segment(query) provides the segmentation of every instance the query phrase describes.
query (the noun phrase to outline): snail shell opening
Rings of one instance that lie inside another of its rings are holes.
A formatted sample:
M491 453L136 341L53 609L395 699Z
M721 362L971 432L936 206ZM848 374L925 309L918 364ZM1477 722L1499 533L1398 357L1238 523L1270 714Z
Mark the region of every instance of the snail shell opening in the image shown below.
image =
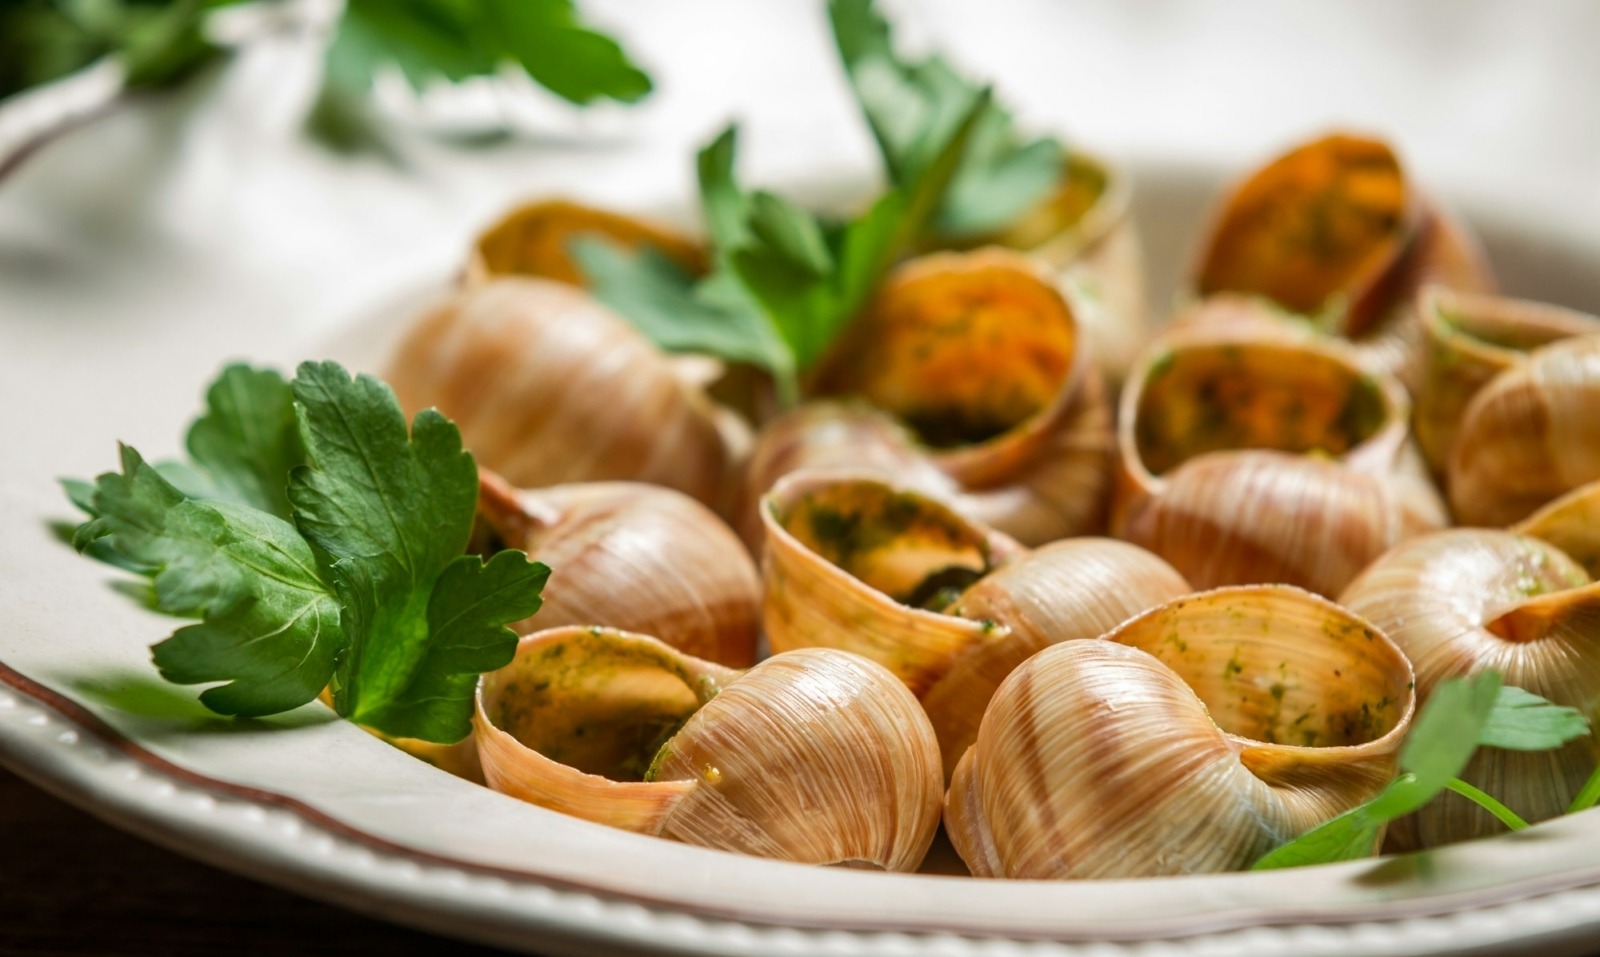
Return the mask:
M811 390L816 396L852 396L862 398L905 423L925 446L940 450L979 445L999 439L1050 408L1082 361L1077 325L1069 305L1053 285L1043 280L1030 259L1012 252L991 248L969 253L934 254L914 259L894 272L813 375Z
M578 237L596 236L628 249L652 248L692 275L703 274L710 267L706 253L700 245L668 228L645 220L563 199L534 202L513 209L477 237L467 268L467 283L482 282L494 276L520 275L546 278L576 286L584 285L584 275L572 255L571 242Z
M920 696L968 646L998 638L1002 630L992 622L973 621L938 613L968 586L1023 551L1015 542L965 519L940 501L872 475L802 471L785 477L764 500L762 515L766 531L763 623L773 651L828 646L861 654L885 666Z
M1112 532L1162 556L1197 587L1268 582L1291 584L1334 596L1368 563L1399 539L1446 523L1443 505L1407 436L1409 403L1395 379L1363 370L1347 347L1290 327L1243 319L1214 326L1188 326L1175 330L1148 351L1124 388L1118 427L1119 473L1112 514Z

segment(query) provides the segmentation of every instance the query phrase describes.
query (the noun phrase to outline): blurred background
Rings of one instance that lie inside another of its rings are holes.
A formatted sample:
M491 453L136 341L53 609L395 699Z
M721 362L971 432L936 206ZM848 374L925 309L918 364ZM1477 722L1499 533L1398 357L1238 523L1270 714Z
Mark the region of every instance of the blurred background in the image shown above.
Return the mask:
M743 173L753 183L871 175L874 154L837 62L820 0L771 2L582 0L577 13L591 27L612 34L654 81L654 91L631 106L605 100L581 110L527 83L473 83L414 96L397 77L380 75L372 102L379 144L338 151L304 132L317 93L332 6L295 4L293 16L219 18L237 49L168 92L142 95L41 148L0 182L0 283L30 283L41 265L120 269L133 257L164 255L294 281L294 297L274 302L277 323L318 327L328 312L421 267L455 259L467 236L517 197L562 192L622 205L687 205L692 196L691 153L732 117L744 121ZM1599 86L1600 6L1581 0L1430 0L1345 2L1020 0L983 3L884 1L903 48L942 50L971 75L990 78L1024 123L1136 166L1177 162L1239 172L1295 141L1337 125L1391 137L1424 185L1450 199L1540 222L1554 236L1591 234L1600 211L1600 115L1588 98ZM0 150L16 117L49 96L15 95L0 108Z

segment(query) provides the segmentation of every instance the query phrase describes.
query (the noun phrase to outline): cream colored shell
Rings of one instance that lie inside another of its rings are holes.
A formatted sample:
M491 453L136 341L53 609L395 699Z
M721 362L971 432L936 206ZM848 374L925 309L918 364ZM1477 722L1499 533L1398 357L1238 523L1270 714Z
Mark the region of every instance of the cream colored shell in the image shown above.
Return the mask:
M1435 286L1419 292L1417 308L1425 338L1415 394L1415 432L1421 451L1436 475L1444 475L1465 410L1473 397L1499 373L1523 362L1530 351L1554 341L1578 335L1600 333L1600 317L1525 300L1461 293Z
M1060 641L1094 638L1136 614L1192 590L1162 559L1127 543L1101 538L1069 539L1026 552L993 531L961 518L936 501L873 477L852 474L800 473L783 479L766 500L765 627L772 648L833 647L860 653L884 664L918 695L938 737L947 776L972 740L992 694L1010 671L1037 651ZM828 539L829 526L848 529L852 548L842 548ZM948 583L942 591L923 587L929 581Z
M1510 684L1580 710L1593 721L1600 712L1600 586L1592 585L1585 571L1555 547L1531 537L1490 529L1454 529L1404 542L1376 562L1351 585L1339 601L1387 632L1414 663L1422 702L1444 680L1494 668ZM1530 822L1560 815L1595 767L1600 745L1591 735L1555 751L1517 752L1482 748L1461 776L1499 799ZM1505 827L1473 803L1447 795L1395 824L1390 835L1396 849L1427 847L1503 832Z
M946 799L946 826L952 842L975 876L1032 879L1099 879L1216 872L1246 868L1269 850L1375 795L1395 774L1397 755L1413 711L1410 667L1398 649L1371 626L1330 602L1286 585L1225 588L1180 599L1136 617L1100 640L1059 643L1031 657L1004 681L984 717L976 742L960 761Z
M521 549L553 569L538 614L513 626L520 634L566 625L598 624L619 630L648 634L688 654L737 668L754 663L762 600L759 573L742 542L720 518L687 495L663 487L631 482L581 483L531 490L514 490L492 473L481 472L479 516L500 545Z
M1112 532L1165 558L1196 587L1278 582L1333 596L1378 555L1403 538L1446 524L1444 506L1428 479L1408 433L1409 404L1403 389L1390 377L1364 371L1349 350L1337 342L1279 323L1264 321L1247 311L1224 322L1184 324L1150 346L1123 389L1118 426L1118 473L1112 512ZM1224 396L1238 394L1232 406Z
M1464 412L1449 464L1448 485L1452 507L1460 524L1502 526L1523 519L1548 502L1585 483L1600 479L1600 362L1600 334L1565 339L1535 351L1525 361L1502 373L1476 394Z
M408 413L435 406L459 425L464 443L480 463L521 488L583 481L632 480L669 486L719 508L739 430L730 416L711 403L680 367L584 290L552 280L502 276L462 290L410 328L389 365L386 377Z
M481 679L473 731L489 786L532 803L605 824L720 849L812 864L842 864L908 871L922 862L938 825L942 777L933 733L915 700L893 676L864 658L832 650L814 649L775 656L742 673L693 658L648 637L596 628L560 628L527 636L510 665Z

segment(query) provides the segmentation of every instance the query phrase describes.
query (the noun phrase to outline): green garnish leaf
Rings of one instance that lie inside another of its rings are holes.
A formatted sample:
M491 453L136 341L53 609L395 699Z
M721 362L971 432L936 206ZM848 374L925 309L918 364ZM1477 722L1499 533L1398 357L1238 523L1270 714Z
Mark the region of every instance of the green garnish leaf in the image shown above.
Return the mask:
M959 120L918 175L886 192L860 217L843 223L829 222L771 192L742 190L735 177L738 127L728 126L696 157L703 212L714 249L715 270L696 284L653 251L626 253L592 239L577 239L573 251L590 289L664 350L702 352L764 368L774 375L781 403L788 405L798 396L796 377L814 364L867 301L885 275L914 244L937 209L977 121L990 101L987 89L969 96Z
M1485 671L1469 679L1452 679L1439 684L1417 716L1398 759L1402 774L1377 796L1282 845L1258 860L1251 869L1260 870L1360 859L1372 855L1384 825L1422 808L1444 790L1452 790L1481 804L1513 826L1520 821L1498 802L1458 779L1479 746L1509 747L1518 750L1550 750L1588 732L1588 723L1577 710L1559 706L1517 687L1502 687L1499 672Z
M438 78L453 81L493 74L504 63L514 63L549 90L576 105L604 98L633 103L651 91L651 82L615 41L580 24L572 0L485 0L468 4L451 0L349 0L328 54L327 78L338 90L363 91L370 87L375 72L392 63L417 90Z
M221 714L259 716L287 710L312 700L326 684L344 644L336 598L319 575L315 554L290 523L265 512L230 502L189 498L142 459L134 448L122 447L122 472L99 476L91 502L97 516L78 531L80 545L107 538L116 553L152 575L157 608L169 614L203 619L154 647L154 659L165 677L177 683L229 682L201 693L202 703Z
M391 389L366 375L354 379L332 362L304 364L293 384L270 372L231 365L207 391L207 411L188 432L193 465L149 465L132 448L122 448L123 470L88 483L65 481L68 497L91 517L73 533L75 546L151 579L149 600L162 613L202 619L155 646L152 654L164 677L183 684L225 682L199 696L206 706L224 715L262 716L298 707L331 686L338 713L389 735L445 742L458 740L470 730L470 700L478 674L509 662L517 637L506 625L534 614L550 570L516 550L502 551L488 563L464 553L475 515L479 476L455 426L434 411L422 412L409 429Z
M829 15L837 47L851 85L877 143L891 182L901 184L913 180L939 156L938 145L946 140L978 89L937 55L916 62L895 55L890 26L871 0L830 0ZM1056 189L1065 166L1065 149L1053 137L1023 138L1008 111L991 100L984 109L931 226L936 238L951 241L991 234L1010 224Z
M598 235L577 237L570 249L597 297L626 318L657 345L669 352L693 352L714 355L764 368L776 375L792 375L789 352L756 308L717 297L718 287L700 284L672 260L651 247L629 250Z
M0 5L0 98L72 73L110 55L121 59L125 73L124 84L130 88L169 86L192 75L221 52L203 36L202 25L207 12L238 0L94 0L90 2L59 2L55 0L13 0Z
M210 497L224 498L254 507L286 519L290 516L286 481L291 470L306 460L296 422L293 397L290 387L276 371L237 364L227 366L206 392L206 413L192 424L185 443Z
M1451 778L1458 777L1480 745L1482 733L1498 701L1502 680L1499 672L1485 671L1469 679L1453 679L1442 682L1433 689L1426 706L1420 709L1399 756L1399 768L1416 776L1419 785L1437 794Z
M1501 687L1493 709L1480 735L1480 744L1509 750L1532 751L1549 750L1589 733L1589 722L1579 709L1558 705L1518 687Z
M769 191L742 189L736 179L737 126L730 126L699 152L696 165L703 216L714 248L714 272L692 288L640 254L578 254L587 285L665 350L705 352L765 368L774 375L781 404L791 404L798 393L797 378L812 368L871 297L886 274L908 252L922 247L929 237L968 238L1002 228L1056 186L1065 158L1055 140L1021 141L1009 114L994 103L990 89L967 82L938 57L912 64L895 57L887 22L868 0L833 0L828 7L839 51L889 172L890 186L858 218L831 223Z
M517 637L506 625L533 614L548 570L517 552L489 568L464 553L472 527L478 491L477 469L455 426L433 409L419 413L409 429L393 391L370 375L352 378L341 366L328 362L302 364L293 385L310 465L294 471L289 490L297 524L305 538L336 559L327 571L341 603L348 647L332 683L336 710L353 720L393 735L437 741L456 741L470 731L468 707L476 675L511 661Z

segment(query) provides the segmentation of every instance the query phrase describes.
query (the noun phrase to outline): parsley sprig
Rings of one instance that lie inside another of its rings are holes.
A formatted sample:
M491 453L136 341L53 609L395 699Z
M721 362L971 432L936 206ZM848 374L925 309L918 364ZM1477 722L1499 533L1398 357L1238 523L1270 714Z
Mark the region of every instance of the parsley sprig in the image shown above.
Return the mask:
M475 514L478 471L454 424L429 409L408 426L390 388L367 375L353 378L336 363L304 363L291 383L272 372L239 365L227 367L207 394L207 411L188 431L189 462L151 465L131 447L121 447L121 468L90 483L67 482L68 495L91 516L73 536L78 548L149 578L156 610L200 620L153 647L153 657L165 678L183 684L223 682L202 692L201 702L222 715L260 716L297 708L330 686L338 713L387 734L439 742L457 741L470 731L470 700L477 675L510 662L517 638L506 625L535 613L549 569L516 550L498 552L489 562L464 554Z
M335 145L352 143L353 129L368 123L357 107L378 72L393 65L418 89L435 80L457 81L493 74L507 66L523 70L536 82L572 104L587 105L603 98L632 104L652 92L652 80L614 39L582 23L571 0L347 0L326 55L325 84L309 126ZM242 0L8 0L0 5L0 99L110 58L122 66L124 91L170 87L191 77L227 52L206 35L206 19L219 8L237 5Z
M1385 825L1422 808L1447 789L1478 804L1512 829L1526 828L1527 823L1499 801L1459 777L1480 745L1526 751L1552 750L1589 732L1589 722L1579 710L1561 706L1519 688L1502 686L1500 673L1487 670L1470 679L1454 679L1440 683L1418 715L1399 757L1400 776L1375 797L1271 851L1255 863L1253 869L1261 870L1354 860L1371 856Z
M830 0L829 16L840 59L881 154L889 181L901 185L926 165L931 142L937 142L941 131L955 126L978 88L938 54L912 61L895 53L890 25L870 0ZM930 225L933 241L949 243L966 241L1004 229L1058 187L1066 160L1063 144L1051 137L1026 138L1016 127L1012 114L991 98L977 118L969 144Z
M884 161L888 186L859 216L841 221L817 215L768 190L743 188L735 175L738 128L728 127L697 155L701 210L713 245L715 270L698 283L656 252L624 250L598 237L579 237L572 250L590 289L665 350L705 353L763 368L774 378L780 406L796 402L800 381L865 304L890 269L906 255L928 246L966 243L1006 227L1057 187L1066 157L1060 144L1051 138L1024 139L1010 113L996 103L991 90L963 78L940 56L912 62L895 55L888 23L869 0L832 0L828 12L841 59Z
M799 395L798 380L861 308L891 267L908 251L938 207L978 119L990 101L985 88L974 93L963 112L909 180L884 192L859 216L842 221L822 218L769 191L743 189L735 175L738 129L730 125L697 155L702 210L711 238L715 265L711 275L697 281L652 250L628 251L598 236L578 237L572 250L591 290L665 350L706 353L756 365L773 375L781 405L792 405Z
M328 80L346 90L365 91L375 73L390 63L398 67L415 89L439 78L456 81L494 73L502 64L514 64L551 92L580 106L604 98L633 103L652 91L652 82L615 40L579 22L572 0L349 0L328 53Z
M649 249L632 253L597 237L579 237L572 249L591 289L665 350L703 352L757 365L773 375L781 404L790 405L798 398L798 378L821 358L828 346L866 302L890 269L912 248L939 207L978 121L991 102L988 88L973 91L953 124L928 140L918 166L880 196L860 215L843 221L821 217L769 191L742 188L735 174L738 128L730 125L697 155L697 169L702 209L713 247L714 270L698 283Z

